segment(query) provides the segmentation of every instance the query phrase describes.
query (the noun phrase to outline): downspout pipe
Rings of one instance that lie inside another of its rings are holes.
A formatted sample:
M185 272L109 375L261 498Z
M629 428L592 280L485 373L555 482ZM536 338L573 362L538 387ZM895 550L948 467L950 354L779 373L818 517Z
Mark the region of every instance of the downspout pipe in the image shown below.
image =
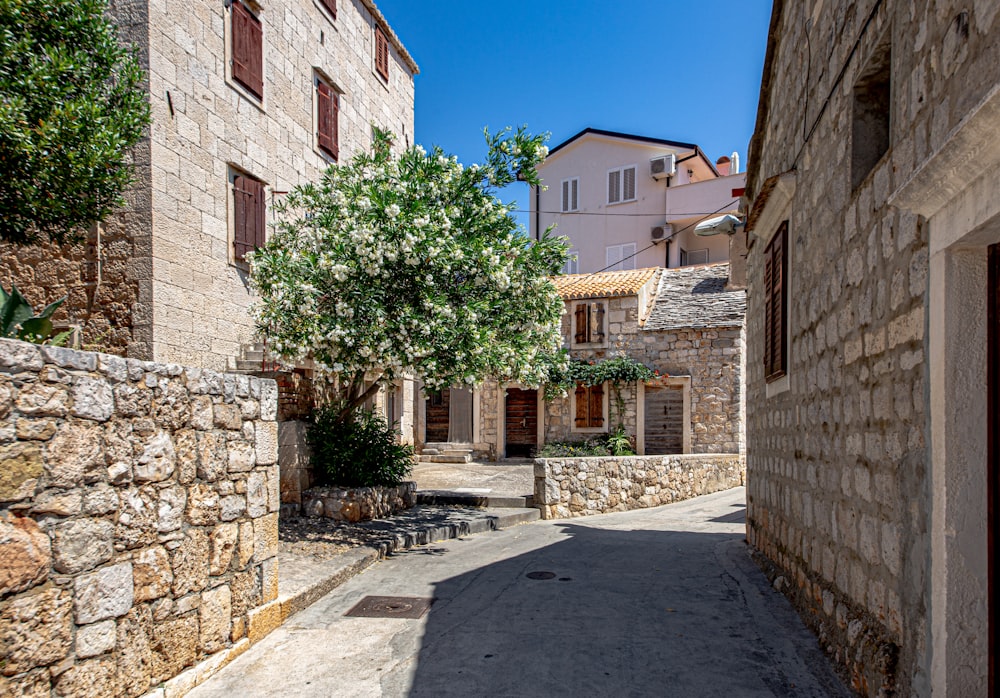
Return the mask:
M533 186L535 197L535 225L536 241L540 241L540 186L534 184Z

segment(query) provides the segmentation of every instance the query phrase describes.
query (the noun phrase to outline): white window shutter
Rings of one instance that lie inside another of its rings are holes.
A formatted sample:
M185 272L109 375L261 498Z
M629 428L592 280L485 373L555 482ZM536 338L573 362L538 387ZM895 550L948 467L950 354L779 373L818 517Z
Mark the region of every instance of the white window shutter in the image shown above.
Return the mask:
M622 253L622 247L619 245L615 245L606 247L606 269L612 271L619 270L621 267Z
M579 179L572 179L571 182L571 198L570 196L571 209L570 210L574 211L578 211L578 199Z
M562 201L561 210L564 212L570 210L569 205L569 197L570 181L565 179L562 183Z
M621 202L620 178L621 170L610 171L608 175L608 204Z
M636 171L636 167L630 167L623 170L623 192L622 201L628 201L636 198L635 181Z
M621 255L622 261L621 268L624 270L634 270L636 267L636 243L629 243L621 246Z

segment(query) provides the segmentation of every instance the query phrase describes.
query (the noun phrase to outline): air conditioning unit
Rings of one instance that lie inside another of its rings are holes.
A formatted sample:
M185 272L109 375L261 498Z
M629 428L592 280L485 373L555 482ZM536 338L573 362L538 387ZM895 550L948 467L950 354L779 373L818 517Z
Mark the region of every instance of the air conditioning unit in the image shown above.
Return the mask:
M660 180L672 176L676 173L676 156L673 154L666 155L651 159L650 164L650 173L653 179Z
M651 240L654 242L658 242L663 240L670 236L672 232L672 227L669 223L664 225L656 226L651 229Z

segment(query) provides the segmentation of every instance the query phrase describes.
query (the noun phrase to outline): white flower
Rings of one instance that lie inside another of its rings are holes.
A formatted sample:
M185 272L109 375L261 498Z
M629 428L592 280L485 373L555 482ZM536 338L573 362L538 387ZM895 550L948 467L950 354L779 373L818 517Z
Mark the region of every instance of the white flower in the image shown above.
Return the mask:
M400 213L400 208L395 204L390 204L385 210L386 214L391 218L396 218Z

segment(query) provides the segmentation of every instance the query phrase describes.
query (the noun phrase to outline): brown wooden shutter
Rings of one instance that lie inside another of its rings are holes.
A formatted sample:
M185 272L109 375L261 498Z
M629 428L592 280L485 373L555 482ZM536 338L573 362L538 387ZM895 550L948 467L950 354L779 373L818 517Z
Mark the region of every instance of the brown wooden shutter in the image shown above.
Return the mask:
M244 175L236 175L233 182L234 200L234 248L236 261L243 261L246 253L263 245L265 240L265 202L263 185L258 181Z
M331 96L331 133L333 146L333 150L332 154L335 159L339 159L339 102L340 96L334 91Z
M330 13L334 19L336 19L337 13L336 0L321 0L322 4Z
M231 5L232 23L231 31L232 37L232 77L259 98L263 97L263 52L261 23L241 1L237 0Z
M588 308L586 304L581 303L576 306L575 313L575 324L576 322L574 341L579 344L587 342Z
M318 144L320 148L336 159L339 153L337 134L337 94L325 83L320 80L317 84L317 134Z
M388 80L389 76L388 47L387 39L384 33L380 27L375 27L375 48L376 70L384 79Z
M788 224L784 221L765 250L764 290L765 294L765 377L769 381L782 376L787 372L787 292L787 238Z
M605 307L603 302L599 303L593 303L593 307L589 342L603 342L605 334L604 326L605 312Z
M603 397L604 393L602 384L589 387L589 426L593 428L600 428L604 426L603 411Z
M764 370L766 379L772 374L774 350L772 336L773 313L772 308L773 297L772 290L772 260L771 251L768 247L764 253L764 285L763 289L764 301Z
M582 384L578 383L575 392L575 423L578 428L587 428L589 425L589 400L588 389Z

